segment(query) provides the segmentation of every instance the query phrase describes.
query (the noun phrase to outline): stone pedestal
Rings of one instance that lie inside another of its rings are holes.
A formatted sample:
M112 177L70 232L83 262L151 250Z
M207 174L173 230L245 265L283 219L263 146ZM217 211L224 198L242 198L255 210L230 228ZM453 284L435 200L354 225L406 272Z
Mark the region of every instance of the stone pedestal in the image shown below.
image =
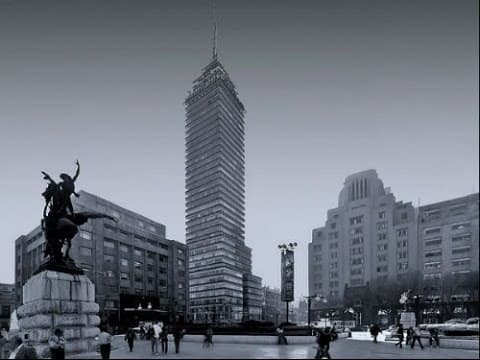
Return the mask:
M62 328L66 342L65 349L67 354L90 351L94 351L94 339L99 333L100 319L98 315L99 305L95 303L95 291L94 284L84 275L75 275L52 271L43 271L31 277L23 287L23 305L18 308L17 313L19 321L19 327L22 332L28 334L39 355L47 354L48 348L48 340L56 328Z

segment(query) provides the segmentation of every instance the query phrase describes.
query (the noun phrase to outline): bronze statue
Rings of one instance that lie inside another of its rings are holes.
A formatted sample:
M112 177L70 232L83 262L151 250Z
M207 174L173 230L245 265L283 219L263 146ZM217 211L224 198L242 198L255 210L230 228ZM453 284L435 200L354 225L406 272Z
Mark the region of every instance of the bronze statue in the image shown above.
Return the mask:
M41 265L37 272L44 270L53 270L74 273L83 273L83 271L76 266L69 254L71 246L71 240L78 232L78 226L86 223L89 219L98 218L108 218L116 222L116 219L108 215L95 212L75 212L71 200L71 195L80 196L75 191L75 184L80 172L80 165L77 159L76 163L77 169L73 179L70 175L63 173L60 176L62 181L56 183L47 172L42 172L44 179L49 181L47 188L42 194L46 202L43 211L42 229L45 235L46 241L46 248L43 256L49 260ZM67 244L65 254L62 253L62 247Z

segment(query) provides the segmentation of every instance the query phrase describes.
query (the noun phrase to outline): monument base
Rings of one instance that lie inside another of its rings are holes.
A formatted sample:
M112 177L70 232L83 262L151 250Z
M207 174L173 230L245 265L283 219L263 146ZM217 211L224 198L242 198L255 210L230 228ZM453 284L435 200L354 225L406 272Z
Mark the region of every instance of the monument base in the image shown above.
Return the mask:
M33 345L41 357L49 353L48 340L57 327L63 330L66 343L65 348L66 354L94 351L95 346L94 339L99 333L100 318L98 315L99 305L95 303L95 291L94 284L84 275L77 275L47 270L32 276L23 287L23 305L17 309L18 322L20 330L24 333L28 333Z
M407 312L402 312L400 316L400 323L402 324L404 329L408 329L410 327L415 327L416 325L416 317L414 312L409 312L405 311Z

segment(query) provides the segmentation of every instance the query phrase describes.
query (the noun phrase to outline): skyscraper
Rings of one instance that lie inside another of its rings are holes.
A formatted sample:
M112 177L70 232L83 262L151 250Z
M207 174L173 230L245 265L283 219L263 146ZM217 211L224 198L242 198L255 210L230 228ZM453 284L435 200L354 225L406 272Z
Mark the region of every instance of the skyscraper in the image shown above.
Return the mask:
M189 248L189 262L191 313L193 321L238 322L244 318L244 274L251 274L251 249L244 244L245 191L244 118L245 109L239 98L234 84L223 66L218 59L216 45L216 27L215 25L212 59L195 82L185 101L186 114L186 241Z

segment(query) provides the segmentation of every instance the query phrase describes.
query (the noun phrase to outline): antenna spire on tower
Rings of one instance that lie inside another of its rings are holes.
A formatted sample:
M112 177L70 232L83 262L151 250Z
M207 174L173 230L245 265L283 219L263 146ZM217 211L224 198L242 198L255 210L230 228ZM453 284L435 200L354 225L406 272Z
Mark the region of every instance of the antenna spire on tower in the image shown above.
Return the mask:
M213 29L213 42L212 57L214 60L217 59L217 27L215 3L216 2L212 1L213 15L214 28Z

